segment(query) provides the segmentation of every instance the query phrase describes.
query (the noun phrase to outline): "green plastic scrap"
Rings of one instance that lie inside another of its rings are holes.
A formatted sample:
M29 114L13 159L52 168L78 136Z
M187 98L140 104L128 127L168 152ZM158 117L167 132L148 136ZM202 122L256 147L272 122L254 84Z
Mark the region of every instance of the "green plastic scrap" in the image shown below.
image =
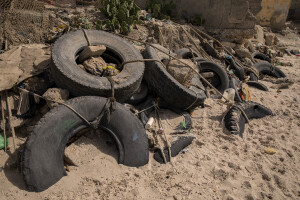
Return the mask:
M186 123L183 121L179 123L184 127L185 129L186 127Z
M1 134L0 137L0 150L5 148L5 144L4 146L5 142L4 144L4 138ZM8 138L6 141L6 146L10 145L9 144Z

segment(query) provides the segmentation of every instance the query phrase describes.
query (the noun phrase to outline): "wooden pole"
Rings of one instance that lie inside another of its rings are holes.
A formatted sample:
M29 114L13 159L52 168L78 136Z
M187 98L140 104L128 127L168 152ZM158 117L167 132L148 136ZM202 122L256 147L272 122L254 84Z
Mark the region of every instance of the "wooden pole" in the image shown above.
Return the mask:
M11 120L12 116L11 109L9 104L7 91L5 91L6 95L6 103L9 117L8 118L9 125L13 138L14 151L16 149L15 136L15 130L12 124L12 120L11 122L12 118Z
M7 143L6 139L7 141L6 134L6 123L4 109L4 100L5 94L3 91L1 94L1 107L2 119L3 127L4 141L5 153L7 150Z

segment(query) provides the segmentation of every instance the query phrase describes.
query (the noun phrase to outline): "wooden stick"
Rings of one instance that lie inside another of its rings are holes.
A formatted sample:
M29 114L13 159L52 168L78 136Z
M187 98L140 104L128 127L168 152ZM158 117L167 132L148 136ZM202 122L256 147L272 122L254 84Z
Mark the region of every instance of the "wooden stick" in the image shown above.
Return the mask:
M12 127L12 122L11 120L12 116L11 109L9 104L7 91L5 91L6 95L6 103L9 117L8 118L10 128L13 138L14 151L16 149L15 138L15 130L13 126Z
M3 91L1 94L1 105L2 119L3 127L4 141L5 153L7 150L7 143L6 138L7 140L6 135L6 123L4 109L4 100L5 94Z

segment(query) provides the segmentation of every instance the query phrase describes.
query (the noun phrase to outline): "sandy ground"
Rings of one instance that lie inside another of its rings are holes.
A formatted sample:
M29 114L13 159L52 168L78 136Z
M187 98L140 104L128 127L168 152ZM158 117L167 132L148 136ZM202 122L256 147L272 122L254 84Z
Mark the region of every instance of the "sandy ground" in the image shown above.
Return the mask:
M44 192L38 193L27 192L20 174L15 166L7 167L0 172L0 199L134 199L168 199L172 200L193 199L300 199L300 111L299 107L300 97L300 57L292 56L285 56L282 60L291 62L294 66L284 66L280 67L294 83L290 88L279 90L273 87L277 85L267 81L261 81L269 87L269 91L265 92L251 88L254 101L261 103L273 110L276 115L257 120L251 120L251 125L247 125L243 138L236 136L224 134L222 119L227 108L216 100L208 99L206 108L195 110L193 117L194 127L193 132L196 138L186 153L179 154L171 163L162 165L157 163L153 158L153 154L150 155L150 162L145 166L138 168L132 168L117 164L117 150L111 138L104 133L97 135L90 133L82 137L72 145L72 150L77 157L78 167L70 167L70 172L56 184ZM291 34L284 37L279 35L280 40L292 48L300 49L300 39L298 35ZM0 150L0 167L13 162L14 158ZM179 116L166 122L164 119L164 125L169 126L182 120ZM274 148L277 152L273 155L267 155L264 150L269 147ZM23 143L25 138L23 134L18 134L18 144Z

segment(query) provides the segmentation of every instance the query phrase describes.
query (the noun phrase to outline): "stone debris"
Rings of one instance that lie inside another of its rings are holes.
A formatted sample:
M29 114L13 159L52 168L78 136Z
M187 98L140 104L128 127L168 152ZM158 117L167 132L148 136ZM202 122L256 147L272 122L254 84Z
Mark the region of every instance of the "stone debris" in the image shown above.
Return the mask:
M106 50L106 47L103 45L99 45L97 46L89 46L84 49L79 55L78 59L79 63L81 63L88 58L97 56L101 56Z
M59 88L49 88L43 95L44 98L47 99L57 101L55 102L49 101L47 101L47 104L50 109L52 109L54 107L60 105L56 102L65 102L67 99L68 101L69 93L67 90Z
M167 66L166 67L167 71L180 83L186 87L188 87L194 75L193 71L188 67L176 60L171 60ZM195 64L192 61L188 59L181 59L179 60L193 67L194 68L196 68Z
M99 57L93 57L89 58L83 62L82 66L83 66L85 70L92 74L97 76L101 76L103 73L103 68L106 67L107 64L106 63L102 57L98 56Z

